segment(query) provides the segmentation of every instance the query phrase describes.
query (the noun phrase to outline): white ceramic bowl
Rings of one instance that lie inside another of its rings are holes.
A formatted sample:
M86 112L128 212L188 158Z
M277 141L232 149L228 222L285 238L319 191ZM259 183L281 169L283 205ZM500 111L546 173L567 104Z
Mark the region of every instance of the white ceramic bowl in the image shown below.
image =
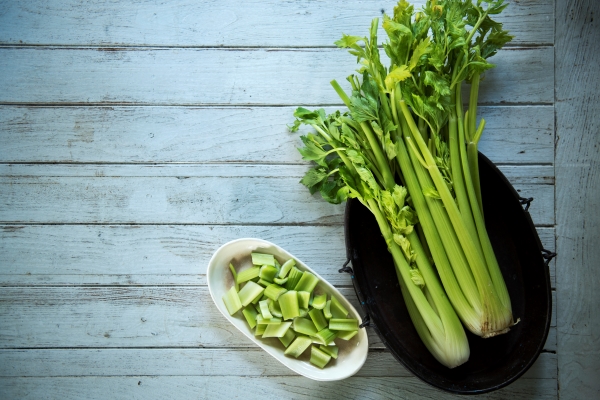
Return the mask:
M308 351L297 359L284 355L284 348L277 338L264 339L255 337L241 312L230 316L222 299L224 294L234 284L229 265L231 261L238 272L251 266L250 253L254 251L272 254L282 263L291 258L296 259L296 267L301 270L310 272L319 278L320 282L315 290L331 295L335 295L349 312L349 317L362 321L357 311L340 292L300 260L280 247L265 240L250 238L244 238L229 242L220 247L213 255L208 265L207 277L210 294L215 304L220 311L236 328L280 362L295 372L311 379L319 381L332 381L344 379L353 375L362 367L366 359L368 351L368 340L365 328L359 328L358 334L348 341L335 340L339 347L339 355L337 359L332 359L326 367L321 369L311 364L306 356Z

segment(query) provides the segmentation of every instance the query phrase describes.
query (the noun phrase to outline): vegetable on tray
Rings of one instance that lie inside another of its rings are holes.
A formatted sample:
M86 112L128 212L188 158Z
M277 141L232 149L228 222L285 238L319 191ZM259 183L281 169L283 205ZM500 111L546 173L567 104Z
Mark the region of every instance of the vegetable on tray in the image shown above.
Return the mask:
M251 255L253 266L243 271L237 272L234 266L230 264L234 285L224 294L222 299L230 315L241 311L250 328L254 330L254 334L263 338L278 338L281 343L283 353L288 356L298 358L310 347L310 362L320 368L324 368L332 359L338 359L338 349L334 340L350 340L358 331L358 319L348 318L348 312L336 296L318 293L319 278L307 271L301 271L295 267L295 260L291 259L280 265L272 255L254 252ZM286 282L296 282L284 288L273 282L276 279L284 279L293 273L295 277ZM326 304L332 304L333 313L325 315L322 310ZM249 271L266 271L262 276ZM268 262L259 266L256 263Z
M347 77L351 90L349 94L334 80L331 84L349 110L327 115L323 109L313 111L298 107L294 114L296 121L290 130L295 131L304 123L315 130L301 137L304 145L300 150L304 159L315 163L301 181L313 193L319 192L324 199L332 203L340 203L349 198L356 198L372 212L393 258L402 294L416 330L430 352L445 366L452 368L467 362L470 351L463 325L471 332L484 338L506 333L514 323L509 295L485 227L477 163L477 146L485 125L483 118L477 124L477 104L479 85L483 73L494 66L486 60L512 38L492 16L501 12L506 6L502 0L428 0L421 11L416 12L408 2L400 0L391 16L384 15L382 26L388 37L382 47L390 61L388 66L382 64L377 34L380 21L374 18L368 37L344 35L336 44L341 48L347 48L360 64L357 74ZM332 298L324 303L323 314L332 329L342 332L352 323L339 321L342 311ZM463 86L465 82L470 84L467 106L463 109ZM325 358L315 350L313 354L316 364Z

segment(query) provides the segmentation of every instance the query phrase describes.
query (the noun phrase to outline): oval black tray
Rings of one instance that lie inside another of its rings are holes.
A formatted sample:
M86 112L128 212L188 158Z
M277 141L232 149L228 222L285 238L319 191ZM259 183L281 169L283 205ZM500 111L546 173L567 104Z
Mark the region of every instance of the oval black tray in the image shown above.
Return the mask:
M480 153L479 160L482 195L486 224L490 238L511 297L514 318L521 321L506 334L491 338L483 339L467 332L471 352L469 360L465 364L453 369L448 369L435 360L425 347L413 326L402 298L391 258L373 215L357 200L348 200L345 213L345 238L348 259L352 262L352 273L354 286L364 311L373 324L380 338L396 359L423 381L441 389L457 394L475 394L488 392L506 386L522 375L534 362L544 347L551 320L551 290L548 266L542 255L544 251L528 211L523 208L523 200L504 176L492 162Z

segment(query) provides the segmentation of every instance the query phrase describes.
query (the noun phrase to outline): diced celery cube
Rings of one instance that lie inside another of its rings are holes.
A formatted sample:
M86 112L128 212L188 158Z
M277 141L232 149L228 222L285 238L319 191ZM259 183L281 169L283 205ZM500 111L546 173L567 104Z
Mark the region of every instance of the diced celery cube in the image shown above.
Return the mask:
M337 359L339 350L338 346L326 346L322 345L318 347L320 348L319 349L331 356L332 358Z
M237 284L252 280L253 279L258 278L260 271L260 267L256 266L253 266L249 268L242 271L237 274Z
M298 291L298 299L299 307L303 309L308 309L309 305L310 296L310 292L304 291Z
M256 325L256 318L258 314L256 310L253 305L249 305L243 309L242 312L250 327L250 328L254 328Z
M329 320L329 329L337 331L354 331L358 330L358 319L341 319L333 318Z
M300 291L312 292L320 280L314 275L306 270L303 274L293 290Z
M286 355L292 356L297 358L311 345L312 341L309 337L305 336L297 336L293 342L287 347L284 353Z
M262 294L264 290L264 288L256 283L252 282L253 281L248 281L240 291L239 293L239 297L241 304L245 307Z
M281 295L285 293L288 290L274 283L272 283L267 286L265 290L265 296L273 300L277 301Z
M312 321L302 317L298 317L294 319L292 327L295 332L306 335L311 336L315 335L317 333L317 329Z
M284 320L289 320L299 316L298 296L296 291L289 291L279 296L279 303L282 313Z
M348 312L343 306L339 300L334 296L332 296L330 310L331 310L332 318L342 319L347 317L348 313Z
M267 300L261 300L263 301L259 301L259 305L261 313L264 319L269 319L273 318L273 315L270 313Z
M279 339L284 346L285 347L287 348L292 341L293 341L296 336L293 330L292 329L288 329L283 337L280 337Z
M318 332L319 331L328 327L328 323L321 310L314 308L308 312L308 313L315 326Z
M275 264L275 260L274 256L270 254L266 254L262 253L253 252L251 253L252 263L255 265L260 265L258 266L267 265L274 266Z
M293 266L295 266L296 262L294 259L289 259L282 265L278 275L279 278L285 278Z
M312 307L316 309L323 310L327 301L327 294L323 294L315 295L313 300L312 303Z
M272 283L274 279L278 272L277 268L273 266L267 265L263 265L260 269L259 273L259 277L264 280Z
M223 296L223 300L226 307L230 315L234 314L242 308L242 304L239 296L234 286L232 286L229 291L226 292Z
M337 339L346 340L346 341L352 339L358 332L358 330L354 331L342 331L336 332L336 337Z
M311 350L311 355L310 362L320 368L323 368L328 364L332 357L327 353L312 345Z
M265 330L263 334L263 338L271 337L275 337L279 338L284 337L287 332L292 324L292 321L284 322L278 324L269 324Z

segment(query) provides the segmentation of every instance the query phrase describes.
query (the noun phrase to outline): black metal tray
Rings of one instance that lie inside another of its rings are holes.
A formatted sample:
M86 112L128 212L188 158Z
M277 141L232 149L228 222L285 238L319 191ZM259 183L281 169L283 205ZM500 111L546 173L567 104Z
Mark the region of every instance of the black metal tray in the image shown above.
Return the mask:
M553 254L544 250L527 209L532 199L523 199L493 163L480 153L479 158L481 186L486 226L511 297L514 319L520 318L520 322L507 333L493 338L483 339L467 332L471 352L468 362L451 370L437 362L424 346L413 326L401 295L392 260L373 215L357 200L348 201L345 214L345 235L347 256L353 267L345 271L352 273L354 286L367 320L373 324L380 338L396 359L423 381L446 391L461 394L475 394L488 392L506 386L521 376L534 363L544 346L551 321L551 290L548 263Z

